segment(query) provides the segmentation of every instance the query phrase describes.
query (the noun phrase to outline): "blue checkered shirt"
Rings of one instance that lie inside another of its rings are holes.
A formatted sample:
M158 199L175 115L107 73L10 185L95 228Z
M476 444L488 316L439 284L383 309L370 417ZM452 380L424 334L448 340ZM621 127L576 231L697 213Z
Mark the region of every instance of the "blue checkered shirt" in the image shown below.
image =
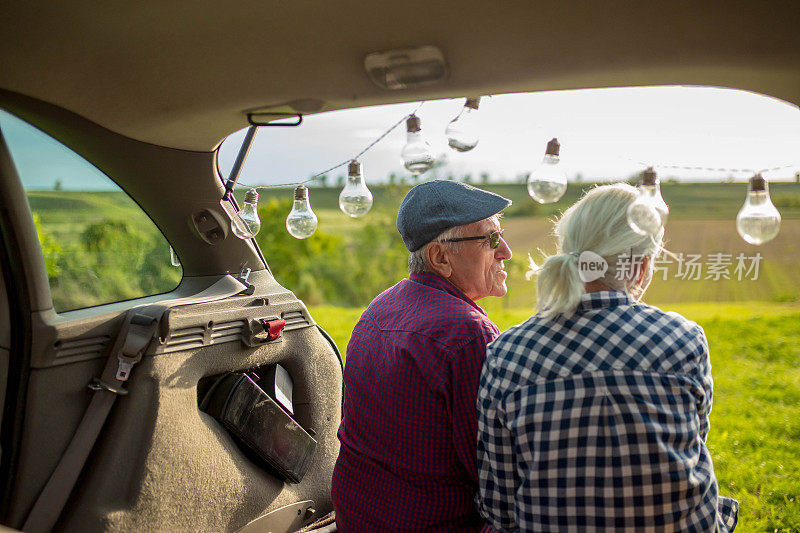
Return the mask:
M537 315L501 334L488 348L478 393L478 429L479 511L489 524L499 531L733 531L738 519L738 501L720 497L710 454L706 446L713 386L707 341L701 327L679 315L634 301L624 292L604 291L584 294L576 314L545 319Z

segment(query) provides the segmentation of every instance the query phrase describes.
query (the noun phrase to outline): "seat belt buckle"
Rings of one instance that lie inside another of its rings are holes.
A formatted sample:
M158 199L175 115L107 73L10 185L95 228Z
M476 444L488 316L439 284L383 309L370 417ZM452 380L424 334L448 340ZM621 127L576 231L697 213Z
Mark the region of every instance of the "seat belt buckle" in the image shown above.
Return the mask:
M158 324L158 320L153 317L137 313L132 318L121 350L118 356L118 369L116 375L116 379L123 382L128 380L133 366L140 361L146 348L150 343L156 331Z
M118 357L119 364L116 376L116 379L120 381L127 381L130 375L130 372L135 363L136 362L124 360L122 356Z

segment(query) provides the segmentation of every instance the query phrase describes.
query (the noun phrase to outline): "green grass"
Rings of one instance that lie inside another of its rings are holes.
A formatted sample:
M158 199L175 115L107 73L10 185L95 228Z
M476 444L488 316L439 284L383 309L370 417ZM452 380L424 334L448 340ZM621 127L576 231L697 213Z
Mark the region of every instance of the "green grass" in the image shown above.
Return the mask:
M800 531L800 315L787 315L782 317L756 316L731 320L716 318L703 323L710 341L715 389L714 409L711 416L712 430L709 443L722 494L729 494L740 500L742 531Z
M51 235L64 247L77 242L78 237L88 225L101 222L107 219L123 220L160 237L160 233L152 221L126 193L119 191L57 191L35 190L26 192L31 210L39 216L43 227L47 233Z
M715 384L714 400L708 444L712 454L721 494L739 499L740 519L737 531L800 532L800 305L759 302L744 302L735 304L695 303L663 305L663 309L676 311L704 326L709 341ZM316 320L331 334L344 355L347 342L362 310L327 306L315 306L310 309ZM504 309L499 298L481 302L501 330L527 319L531 311L523 309Z

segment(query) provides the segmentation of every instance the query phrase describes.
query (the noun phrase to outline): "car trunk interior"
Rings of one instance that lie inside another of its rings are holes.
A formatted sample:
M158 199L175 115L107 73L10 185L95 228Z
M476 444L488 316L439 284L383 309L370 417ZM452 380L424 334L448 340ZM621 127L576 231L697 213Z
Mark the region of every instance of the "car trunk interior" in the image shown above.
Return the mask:
M235 238L219 202L225 193L215 151L227 136L248 126L248 113L308 114L382 104L532 91L659 85L706 85L750 90L795 104L800 103L800 5L787 0L765 3L713 0L682 8L666 2L539 2L515 0L497 4L468 0L459 3L413 0L392 4L346 0L338 2L245 2L237 5L201 0L191 3L163 3L148 9L136 3L58 2L42 3L6 2L0 9L4 30L0 36L0 108L52 136L108 176L149 216L179 257L184 273L179 286L169 293L60 313L55 312L33 216L11 156L0 138L0 404L3 408L0 469L4 489L0 521L20 529L75 433L94 393L86 387L101 374L131 309L166 300L156 336L133 371L127 394L117 399L55 529L61 531L109 530L236 531L261 515L279 511L265 527L286 531L332 510L329 490L339 444L335 435L341 419L343 366L339 351L293 292L276 281L255 241ZM286 482L256 461L221 423L199 408L213 381L229 372L265 371L278 362L294 380L294 421L317 441L312 463L300 483ZM447 76L441 84L389 92L372 83L364 70L364 57L371 52L434 44L446 58ZM287 323L279 338L247 345L248 327L275 318ZM220 282L243 279L246 271L253 289L201 301L190 300Z

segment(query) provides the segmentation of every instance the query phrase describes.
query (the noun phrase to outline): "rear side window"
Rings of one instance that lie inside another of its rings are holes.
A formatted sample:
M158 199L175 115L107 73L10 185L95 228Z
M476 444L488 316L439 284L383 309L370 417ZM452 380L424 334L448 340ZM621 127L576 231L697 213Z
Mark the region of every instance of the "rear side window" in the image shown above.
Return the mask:
M152 221L130 197L98 169L56 140L13 115L0 111L0 126L27 195L42 250L55 310L61 312L166 292L176 287L182 276L182 268L171 264L169 244Z

